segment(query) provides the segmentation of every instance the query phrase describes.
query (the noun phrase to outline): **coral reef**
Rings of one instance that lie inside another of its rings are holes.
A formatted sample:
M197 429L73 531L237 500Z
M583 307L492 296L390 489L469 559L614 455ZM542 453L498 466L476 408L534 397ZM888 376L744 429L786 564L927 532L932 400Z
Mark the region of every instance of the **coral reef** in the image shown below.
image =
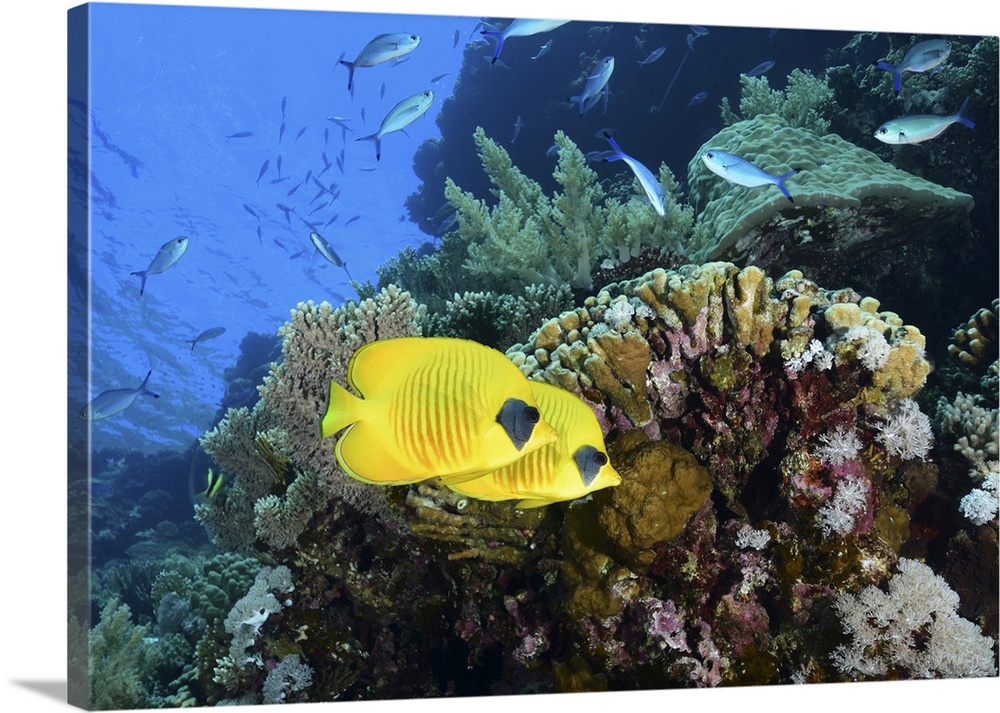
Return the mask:
M934 241L953 230L973 209L972 196L909 174L835 135L820 135L810 130L792 126L775 114L763 114L725 128L702 146L735 153L776 176L795 168L797 172L786 184L795 203L769 187L753 189L729 184L709 171L697 153L688 166L689 202L699 216L686 253L695 260L730 259L774 270L823 268L825 279L846 278L859 263L881 259L897 245Z
M793 69L788 76L785 90L771 89L767 76L751 77L744 74L740 76L741 92L739 107L742 116L738 116L731 110L728 98L723 97L720 108L724 124L729 126L743 120L751 119L762 114L774 114L780 116L788 125L798 128L806 128L820 135L828 133L830 122L829 117L836 109L833 91L826 80L801 69Z
M456 211L458 235L467 247L466 270L501 292L528 284L568 284L577 289L591 289L594 265L616 255L622 262L646 248L678 248L690 228L693 214L673 197L677 184L668 168L661 165L659 179L666 198L666 216L660 219L647 201L635 197L623 203L613 198L607 198L582 152L561 130L554 137L560 153L554 176L562 191L550 197L544 195L540 185L515 168L506 150L487 137L481 127L473 134L483 166L494 187L497 202L492 208L448 179L444 195Z
M870 585L856 595L841 593L834 603L845 631L851 638L850 645L839 645L832 656L838 669L860 678L918 678L995 676L997 672L993 654L994 640L981 634L978 626L956 614L959 597L946 581L921 562L900 557L897 563L898 572L888 580L888 593Z
M278 333L283 339L281 361L273 364L260 389L260 401L250 410L243 408L228 411L227 417L201 439L202 446L233 482L222 501L196 505L196 518L208 527L216 544L228 550L249 551L260 545L281 549L293 545L317 512L325 508L331 496L337 495L354 507L370 513L384 512L383 491L368 487L341 472L330 443L322 440L317 423L325 408L331 378L345 384L347 362L357 347L376 339L400 336L419 336L425 309L392 285L379 292L375 298L333 309L330 304L301 303Z

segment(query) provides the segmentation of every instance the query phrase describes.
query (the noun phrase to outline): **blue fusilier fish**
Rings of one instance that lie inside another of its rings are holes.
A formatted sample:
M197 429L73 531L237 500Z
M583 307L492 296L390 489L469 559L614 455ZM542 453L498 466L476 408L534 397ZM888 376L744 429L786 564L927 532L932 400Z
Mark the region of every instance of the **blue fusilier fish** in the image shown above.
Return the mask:
M553 30L567 23L568 20L557 21L553 20L521 19L514 19L503 31L487 30L481 30L482 35L495 39L497 44L491 59L491 64L496 63L506 40L512 37L525 37Z
M530 58L532 60L536 60L548 53L551 48L553 40L549 39L548 41L543 44L535 55Z
M348 270L346 262L342 260L329 243L318 233L314 231L310 233L310 239L316 249L323 257L336 266L342 267L347 275L349 280L352 280Z
M898 92L901 88L902 75L904 71L919 73L927 71L936 67L945 61L950 53L951 43L943 38L919 42L908 51L899 65L894 65L884 62L878 62L877 67L894 73L894 90Z
M630 167L657 214L661 217L665 217L665 198L660 184L656 177L642 163L623 152L615 140L605 131L603 136L611 145L613 151L604 157L607 161L623 160Z
M146 270L130 272L130 275L141 277L140 296L144 295L144 288L149 275L161 273L175 265L188 248L190 238L183 236L179 236L163 244L149 265Z
M353 62L341 59L338 63L349 67L348 89L353 93L353 78L356 67L370 67L384 62L397 60L415 50L420 43L421 38L414 34L404 32L379 35L370 41L361 51Z
M376 152L376 160L380 160L381 150L381 140L386 134L402 130L425 113L431 106L435 95L429 89L406 98L395 105L382 121L379 129L372 135L360 137L355 141L371 140L375 142Z
M198 342L219 337L226 332L226 327L212 327L203 331L193 339L185 341L191 344L191 352Z
M874 137L886 144L916 144L937 137L953 124L959 123L969 128L975 128L975 124L964 115L971 97L966 98L958 111L954 114L945 116L933 115L911 115L898 118L884 123L874 133Z
M591 75L587 79L583 91L578 95L569 97L568 101L578 104L579 113L581 117L599 100L602 95L606 96L608 83L615 66L614 56L605 56L597 63Z
M690 108L698 105L705 101L709 95L707 91L701 91L691 97L687 104L687 107Z
M665 47L661 46L653 50L646 58L642 60L638 60L638 64L641 66L645 66L654 62L662 56L665 51Z
M717 175L732 183L752 188L771 184L776 185L789 200L795 202L784 184L785 180L797 172L793 170L776 177L766 172L747 160L734 154L715 149L709 149L701 154L702 160L709 169Z
M762 75L769 71L776 63L772 60L767 60L762 62L745 74L749 77L754 77Z
M130 389L115 389L104 391L92 400L78 413L78 417L83 420L96 421L115 415L133 404L137 398L141 395L159 398L159 394L148 390L147 385L151 375L152 371L150 370L138 388Z

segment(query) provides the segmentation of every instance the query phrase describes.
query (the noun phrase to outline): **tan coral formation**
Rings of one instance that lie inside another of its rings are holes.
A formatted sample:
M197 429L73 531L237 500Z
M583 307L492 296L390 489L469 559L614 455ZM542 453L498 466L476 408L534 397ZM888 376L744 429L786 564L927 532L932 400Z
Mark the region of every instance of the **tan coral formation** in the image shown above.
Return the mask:
M347 363L356 349L372 340L403 336L419 336L425 309L405 292L390 284L371 299L334 308L328 303L301 302L281 329L283 360L274 364L259 390L261 397L253 409L230 410L225 418L201 439L202 446L226 474L231 484L224 501L198 504L195 518L207 525L217 543L228 550L247 551L258 541L277 548L291 546L308 525L311 516L335 495L363 511L387 517L385 490L370 487L345 475L334 456L334 440L321 438L318 423L326 407L331 378L345 385ZM284 484L268 464L257 456L260 434L264 434L275 455L286 460L295 479Z
M867 326L885 337L889 358L871 374L870 382L861 389L856 401L880 404L912 396L923 384L931 368L924 354L925 338L891 311L879 311L879 302L848 289L825 291L794 269L774 281L755 265L741 269L731 263L716 262L670 270L656 269L635 279L609 285L578 307L544 323L525 344L516 344L506 353L526 375L576 392L593 404L600 415L619 414L629 427L645 428L657 417L678 415L689 390L687 365L697 359L717 389L733 388L732 371L748 359L774 354L787 362L800 356L815 337L818 322L833 336L852 326ZM608 313L624 296L634 313L622 330L608 327ZM835 340L830 345L846 362L855 359L856 345Z

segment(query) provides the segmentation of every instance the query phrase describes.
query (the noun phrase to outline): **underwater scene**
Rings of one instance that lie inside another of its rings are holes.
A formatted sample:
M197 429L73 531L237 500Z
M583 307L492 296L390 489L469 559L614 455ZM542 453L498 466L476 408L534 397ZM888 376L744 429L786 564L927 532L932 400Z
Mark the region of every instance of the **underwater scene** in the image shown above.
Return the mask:
M69 215L68 313L69 703L98 710L996 677L998 673L998 281L998 37L853 30L93 3L69 10Z

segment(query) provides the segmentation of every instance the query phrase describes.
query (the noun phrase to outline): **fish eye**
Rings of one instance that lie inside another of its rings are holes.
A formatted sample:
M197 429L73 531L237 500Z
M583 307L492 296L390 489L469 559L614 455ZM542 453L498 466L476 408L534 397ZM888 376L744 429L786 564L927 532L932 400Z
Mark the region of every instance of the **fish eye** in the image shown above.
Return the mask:
M714 152L713 152L710 151L705 154L707 158L712 159L714 158Z
M523 412L523 415L526 421L532 424L538 423L540 419L540 414L537 408L529 406L526 406Z
M608 463L608 458L603 452L597 451L594 455L593 459L596 464L602 467Z

